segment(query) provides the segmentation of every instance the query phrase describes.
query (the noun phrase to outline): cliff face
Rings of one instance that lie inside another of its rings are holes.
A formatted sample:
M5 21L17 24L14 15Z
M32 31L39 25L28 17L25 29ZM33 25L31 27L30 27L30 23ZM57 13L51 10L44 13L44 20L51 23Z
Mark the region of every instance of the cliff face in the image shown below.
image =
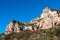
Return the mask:
M8 34L14 32L18 32L18 33L22 30L29 30L33 31L43 29L47 29L53 27L54 27L60 24L60 10L53 10L47 7L44 9L43 10L43 11L40 17L38 17L35 19L31 20L31 22L27 23L21 23L17 21L14 20L12 21L7 25L6 32L5 34Z
M20 30L19 25L20 27L19 23L13 20L13 21L10 22L7 26L6 30L6 34L8 34L14 31L15 32L20 32Z
M60 25L60 10L53 10L47 7L44 9L43 10L43 11L40 17L37 18L31 21L31 23L36 23L37 26L39 26L39 29L45 29L53 27L58 25L59 23Z

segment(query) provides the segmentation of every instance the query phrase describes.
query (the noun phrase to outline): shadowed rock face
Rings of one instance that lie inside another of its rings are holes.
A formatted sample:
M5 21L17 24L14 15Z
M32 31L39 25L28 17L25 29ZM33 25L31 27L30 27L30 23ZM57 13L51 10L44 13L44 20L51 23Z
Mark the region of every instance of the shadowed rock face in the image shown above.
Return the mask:
M44 9L43 10L43 11L40 17L38 17L35 19L31 20L31 22L27 23L23 23L13 20L8 24L6 30L6 34L8 34L12 32L18 32L19 34L20 30L31 30L32 31L37 30L40 29L38 30L43 29L47 29L55 26L60 24L60 10L53 10L47 7ZM38 28L39 29L37 29L37 28Z

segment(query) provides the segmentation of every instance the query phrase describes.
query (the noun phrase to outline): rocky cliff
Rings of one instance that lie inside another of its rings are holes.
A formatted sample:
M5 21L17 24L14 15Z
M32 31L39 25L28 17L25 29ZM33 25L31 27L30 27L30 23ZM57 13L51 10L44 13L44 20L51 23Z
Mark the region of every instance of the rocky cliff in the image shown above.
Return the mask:
M10 22L7 26L5 34L8 34L14 32L20 33L18 32L26 30L34 31L42 29L46 29L54 27L60 24L60 10L51 9L47 7L45 8L44 8L40 16L35 19L32 20L28 23L26 23L22 22L24 23L20 22L14 20Z

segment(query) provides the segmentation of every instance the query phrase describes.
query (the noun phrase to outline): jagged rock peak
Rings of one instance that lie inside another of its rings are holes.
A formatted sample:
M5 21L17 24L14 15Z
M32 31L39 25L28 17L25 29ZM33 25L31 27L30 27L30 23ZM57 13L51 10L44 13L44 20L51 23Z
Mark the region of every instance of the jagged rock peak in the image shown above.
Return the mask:
M51 8L47 7L42 10L44 11L49 11L50 9Z
M13 20L8 24L6 30L6 34L8 34L12 32L18 32L16 33L20 32L21 28L23 30L28 30L26 29L33 31L35 30L46 29L53 27L59 24L60 24L60 10L52 10L51 8L45 7L47 8L44 8L42 12L40 17L38 17L35 19L31 20L31 22L27 23L17 21Z

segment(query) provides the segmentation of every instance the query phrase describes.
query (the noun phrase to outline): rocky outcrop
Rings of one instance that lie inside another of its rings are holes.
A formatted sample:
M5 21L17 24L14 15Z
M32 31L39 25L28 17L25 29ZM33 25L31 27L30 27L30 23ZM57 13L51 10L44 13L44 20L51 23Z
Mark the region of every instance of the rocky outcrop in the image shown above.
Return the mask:
M44 9L43 10L43 11L40 17L38 17L30 22L32 23L36 23L37 26L39 26L39 29L45 29L53 27L59 24L60 22L60 10L54 10L47 7Z
M19 26L20 26L19 22L17 22L15 20L11 21L7 26L5 35L6 34L8 34L12 32L20 32L20 30Z
M10 22L7 26L6 30L6 34L8 34L12 32L17 32L18 33L22 30L29 30L34 31L42 29L46 29L57 26L59 23L60 25L60 10L54 10L47 7L44 9L43 10L43 11L40 17L36 17L38 18L32 20L28 23L24 23L18 22L14 20Z

